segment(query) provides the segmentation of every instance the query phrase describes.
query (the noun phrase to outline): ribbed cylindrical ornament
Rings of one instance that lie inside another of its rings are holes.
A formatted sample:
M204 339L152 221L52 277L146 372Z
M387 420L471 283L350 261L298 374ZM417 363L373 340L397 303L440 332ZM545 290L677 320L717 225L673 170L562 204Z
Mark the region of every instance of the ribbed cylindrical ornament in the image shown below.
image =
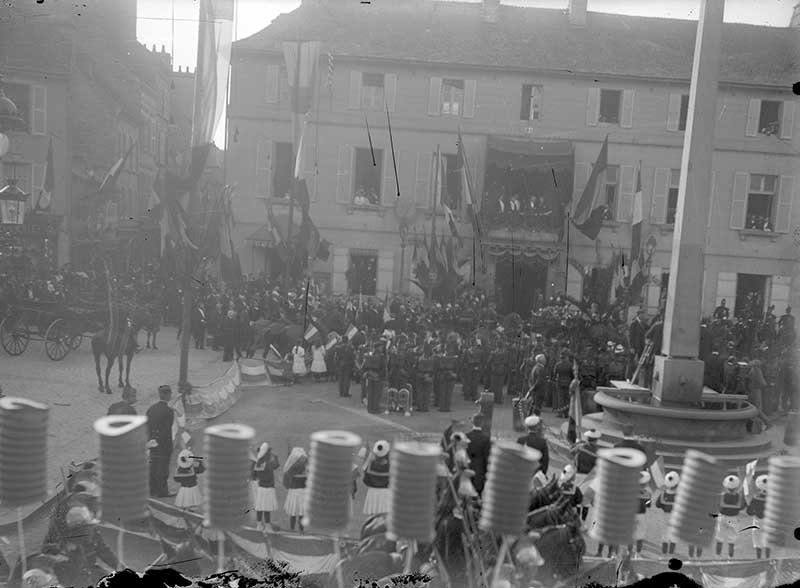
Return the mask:
M772 456L768 462L768 482L764 518L762 524L765 539L768 545L775 547L797 546L798 542L794 535L795 529L800 522L800 457L794 456Z
M529 493L531 481L541 458L541 453L536 450L516 443L503 441L492 444L486 484L483 495L484 499L479 523L480 529L492 531L499 535L516 535L524 532L526 517L530 503Z
M335 534L343 532L350 522L353 483L352 470L353 451L363 442L358 435L344 431L321 431L311 434L307 486L305 523L313 530Z
M686 452L682 468L680 482L669 522L669 533L679 541L693 546L706 547L712 543L715 532L715 521L712 515L719 512L720 504L721 481L725 474L725 465L712 456L691 449Z
M442 452L439 446L431 443L402 442L395 444L390 455L390 478L389 483L390 509L387 521L387 535L391 540L401 539L428 542L432 540L434 533L436 491L438 476L437 466Z
M206 500L205 524L219 530L236 530L244 525L249 507L249 481L251 470L249 451L255 435L254 429L248 426L239 424L225 424L206 428L204 432L204 457L206 464L206 472L203 477Z
M99 438L100 483L101 491L100 505L103 520L114 523L123 523L143 518L146 514L146 505L149 493L146 416L117 415L103 417L94 422L94 428Z
M595 523L590 531L590 536L599 543L616 546L629 544L633 540L638 509L640 488L639 479L642 470L646 463L646 455L641 451L630 448L598 449L597 478L595 482L597 488L595 497L594 508Z
M18 397L2 397L0 401L0 503L7 507L20 507L44 500L47 493L47 448L49 407L41 403Z

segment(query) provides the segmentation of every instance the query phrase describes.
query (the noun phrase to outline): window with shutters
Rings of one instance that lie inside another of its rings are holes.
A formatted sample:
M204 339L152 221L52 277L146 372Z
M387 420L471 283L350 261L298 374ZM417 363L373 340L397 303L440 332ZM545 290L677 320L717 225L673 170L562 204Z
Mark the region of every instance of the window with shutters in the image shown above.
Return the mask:
M777 188L777 176L752 174L751 173L747 197L745 229L770 232L774 231L775 213L775 204Z
M526 121L537 121L541 119L542 93L542 87L537 85L526 84L522 86L522 96L520 118Z
M688 116L689 98L689 94L682 94L681 97L679 118L678 125L678 130L683 131L686 129L687 120Z
M615 165L608 165L603 174L603 194L605 198L605 204L607 208L603 220L613 220L617 206L619 191L619 166Z
M620 123L620 117L622 101L622 91L618 90L613 90L601 89L600 94L599 115L598 122L616 124Z
M274 152L272 186L272 193L274 198L288 199L291 192L292 177L294 169L294 152L292 143L288 142L276 142L274 145Z
M3 84L3 89L6 95L17 107L18 111L18 115L22 120L22 126L21 131L27 133L31 132L31 124L32 118L31 114L32 100L32 91L31 86L26 84L10 83L7 82Z
M352 200L352 204L356 206L371 207L380 205L383 153L383 149L355 148L355 163L354 190Z
M463 79L445 79L442 81L441 102L441 113L444 115L461 116L463 112L464 99L465 95L465 84Z
M780 133L781 109L782 103L778 101L774 101L762 100L760 105L759 122L759 133L765 135L778 136Z
M361 88L361 105L363 109L384 111L385 89L385 75L373 73L362 73Z
M666 224L670 225L674 225L676 216L679 189L680 173L680 169L672 169L670 173L670 178L667 195Z

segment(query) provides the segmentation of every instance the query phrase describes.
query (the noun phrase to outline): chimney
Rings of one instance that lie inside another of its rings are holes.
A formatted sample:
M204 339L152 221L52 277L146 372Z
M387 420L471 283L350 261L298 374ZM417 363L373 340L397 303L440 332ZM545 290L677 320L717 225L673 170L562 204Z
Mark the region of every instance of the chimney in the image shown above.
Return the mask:
M570 25L577 27L585 27L587 18L587 0L569 0L568 7L568 14Z
M499 8L501 3L500 0L482 0L482 20L487 23L497 23L499 19Z
M793 10L792 16L791 17L789 26L792 28L800 28L800 1L798 1Z

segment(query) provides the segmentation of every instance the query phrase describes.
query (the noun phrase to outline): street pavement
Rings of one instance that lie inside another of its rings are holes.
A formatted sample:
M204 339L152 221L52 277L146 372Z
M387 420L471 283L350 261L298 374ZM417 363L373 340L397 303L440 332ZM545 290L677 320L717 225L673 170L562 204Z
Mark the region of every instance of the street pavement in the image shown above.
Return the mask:
M352 384L350 398L339 398L336 382L316 383L305 382L294 386L280 386L244 391L239 401L225 414L209 423L243 423L255 428L257 442L268 441L283 463L291 446L301 445L308 449L310 433L321 430L348 430L360 435L365 445L370 446L380 438L392 442L404 439L437 440L453 418L462 421L469 430L468 418L478 410L475 404L462 400L460 385L455 388L452 412L415 413L408 418L401 414L369 415L360 401L360 386ZM49 361L39 343L32 342L26 353L18 358L0 354L0 383L6 395L20 396L48 403L51 407L48 452L48 477L52 491L57 491L62 483L62 470L72 461L78 462L97 457L97 439L92 427L94 420L106 414L109 405L120 398L120 390L115 387L112 396L98 393L94 364L88 342L60 362ZM143 349L133 360L131 380L139 395L138 411L141 415L155 399L159 384L168 383L176 389L179 351L174 328L164 328L160 334L158 350ZM205 384L219 376L229 364L222 364L220 352L192 349L190 353L190 381L197 385ZM512 430L510 399L503 408L495 407L492 438L516 439L520 434ZM661 557L659 517L649 517L644 557ZM347 535L356 535L365 518L362 513L365 491L360 480L353 520ZM15 541L14 524L16 513L0 508L0 527L4 527L2 543ZM750 531L743 531L737 543L736 558L753 558ZM557 437L562 420L546 410L543 415L549 437ZM26 528L25 534L30 545L38 548L43 534L41 523ZM272 516L277 528L288 529L288 517L281 512ZM565 464L564 460L553 456L549 473L554 476ZM276 489L281 506L287 492L278 481ZM741 530L752 524L752 518L743 516L739 518ZM194 448L202 448L201 432L194 432ZM594 555L597 544L588 538L588 555ZM685 547L679 545L676 557L688 557ZM713 547L703 557L713 557ZM116 381L116 366L111 375ZM36 504L22 513L28 514Z

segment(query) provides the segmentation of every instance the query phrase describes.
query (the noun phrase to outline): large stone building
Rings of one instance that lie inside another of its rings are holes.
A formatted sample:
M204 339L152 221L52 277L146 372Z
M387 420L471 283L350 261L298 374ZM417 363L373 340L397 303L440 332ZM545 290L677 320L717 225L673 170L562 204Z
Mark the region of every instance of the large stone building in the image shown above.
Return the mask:
M81 3L14 3L0 7L0 72L6 77L5 92L18 106L27 126L11 134L12 148L2 162L4 177L18 178L20 187L33 195L26 205L30 213L41 189L48 146L52 139L54 155L54 188L52 214L46 218L28 213L29 227L21 232L31 249L49 247L57 265L70 261L81 266L102 249L116 258L135 263L160 256L160 228L152 223L147 210L158 168L168 162L167 150L173 154L170 164L173 170L189 148L192 100L174 91L176 85L192 83L194 74L172 72L171 56L162 48L147 49L136 40L137 0L92 1ZM131 149L114 189L104 199L95 196L108 170ZM43 230L34 226L34 221L48 221Z
M303 166L312 196L311 212L322 235L333 244L330 260L313 264L315 277L340 292L348 289L348 269L368 258L370 293L412 290L412 246L406 248L403 264L395 209L396 191L384 106L390 110L401 194L416 201L418 238L431 223L431 155L439 145L449 170L446 196L459 217L459 233L472 237L454 168L458 127L462 129L484 224L486 272L477 271L477 283L496 295L502 307L527 311L538 288L546 297L563 290L580 297L587 271L630 249L632 208L639 168L644 196L644 234L652 251L645 302L652 313L666 290L696 26L696 22L586 12L586 0L572 0L567 10L511 7L494 0L472 3L403 0L369 5L331 0L305 0L295 11L279 16L270 26L234 45L229 127L237 141L229 141L228 181L239 185L235 206L244 270L255 273L268 269L270 238L262 227L266 204L281 208L292 172L290 104L280 41L318 40L322 43L317 100L311 110ZM799 29L725 24L716 125L713 187L707 233L703 309L708 313L723 298L736 309L750 292L757 292L781 314L787 303L800 304L800 205L798 201L798 126L792 85L798 78ZM559 212L574 208L607 135L609 169L600 177L609 214L595 243L573 228L565 234ZM524 210L532 201L540 214L501 212L497 194L504 188L503 207L516 193ZM370 123L373 152L365 128L365 114Z

